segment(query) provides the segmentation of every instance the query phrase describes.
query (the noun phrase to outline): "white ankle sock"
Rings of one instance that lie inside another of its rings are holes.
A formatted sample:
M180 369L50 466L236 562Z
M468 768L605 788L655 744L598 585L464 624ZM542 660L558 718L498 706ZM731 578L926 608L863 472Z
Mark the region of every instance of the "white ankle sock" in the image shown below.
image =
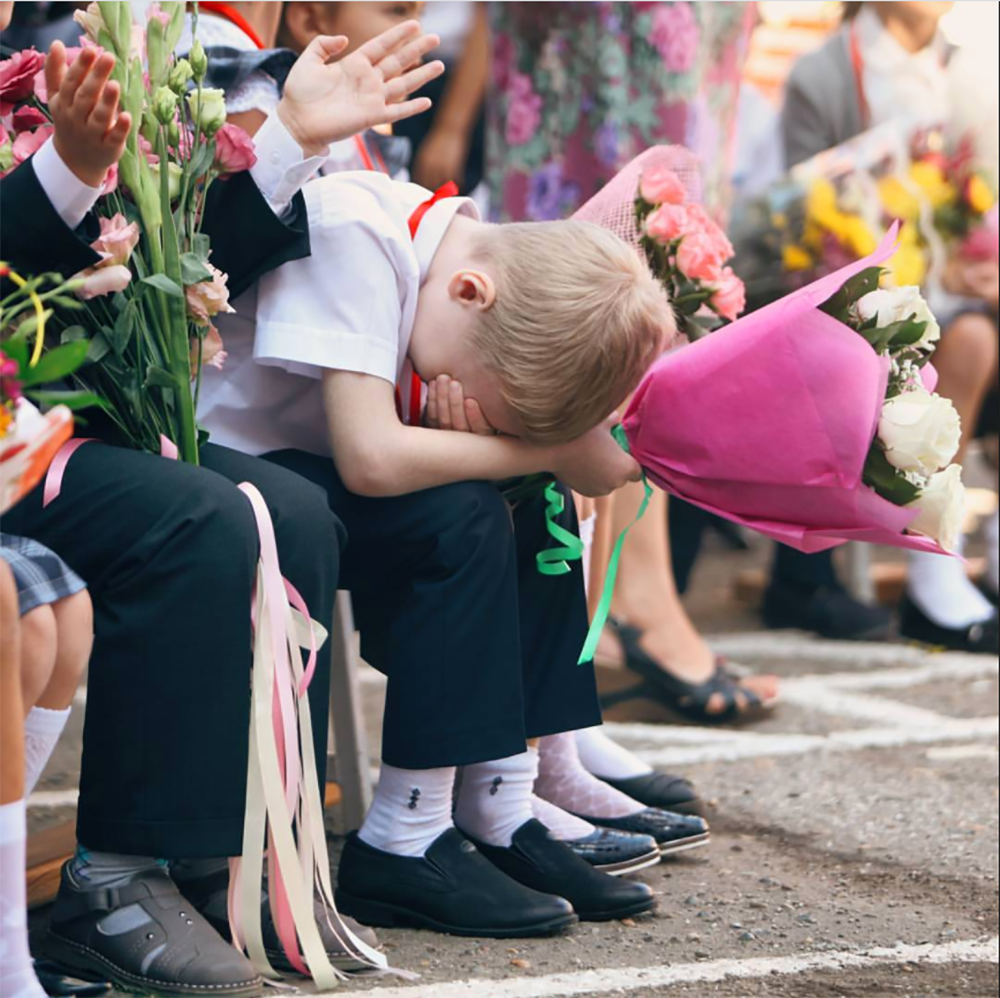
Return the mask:
M595 776L616 779L627 779L635 776L646 775L652 772L652 768L631 752L615 742L602 731L599 726L579 730L575 732L578 755L581 763L585 769Z
M36 706L31 708L24 723L25 771L25 796L30 795L37 783L67 722L71 709L54 710Z
M985 538L987 542L986 567L986 583L995 593L1000 591L1000 509L987 520L985 527Z
M45 993L35 975L28 946L26 906L25 855L26 832L24 799L0 806L0 931L2 935L2 960L0 964L0 994L8 998L45 998Z
M357 835L367 844L395 855L417 857L423 856L435 840L452 826L452 804L456 769L451 767L416 770L401 769L383 763L373 802Z
M589 773L582 765L577 753L575 732L568 732L542 738L539 747L539 774L534 789L539 797L574 814L593 817L620 817L636 813L644 809L643 805L605 783Z
M531 798L532 815L548 828L556 838L562 841L573 841L587 837L595 831L595 827L588 822L571 814L533 794Z
M538 755L536 749L530 748L523 753L502 759L463 767L455 811L455 823L463 831L475 838L492 845L506 847L511 845L513 833L534 816L531 805L532 791L538 768Z
M923 613L939 626L950 628L963 628L990 618L993 612L993 606L968 578L966 566L961 557L965 538L961 538L954 558L925 552L911 551L908 557L908 592L911 599Z

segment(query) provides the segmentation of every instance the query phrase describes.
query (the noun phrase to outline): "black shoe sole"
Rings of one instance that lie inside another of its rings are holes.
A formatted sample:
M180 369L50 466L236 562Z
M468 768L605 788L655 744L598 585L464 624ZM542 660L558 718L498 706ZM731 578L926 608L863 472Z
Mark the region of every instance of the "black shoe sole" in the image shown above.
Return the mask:
M335 896L337 910L372 928L427 928L450 935L473 937L502 938L526 938L551 935L575 925L579 920L576 914L566 914L538 923L507 928L487 927L456 926L441 922L423 913L383 902L359 898L337 889Z
M651 895L641 900L612 911L589 912L577 911L580 921L593 922L600 922L617 920L649 911L656 907L657 902L655 896Z
M711 832L706 832L699 835L691 836L671 842L663 843L660 844L660 853L661 857L672 856L684 852L709 845L711 840Z
M262 980L233 985L188 985L158 981L129 973L89 947L58 935L50 929L47 935L45 946L46 954L52 961L65 968L75 976L86 979L94 975L100 980L109 980L128 995L185 996L255 996L261 994L264 986Z

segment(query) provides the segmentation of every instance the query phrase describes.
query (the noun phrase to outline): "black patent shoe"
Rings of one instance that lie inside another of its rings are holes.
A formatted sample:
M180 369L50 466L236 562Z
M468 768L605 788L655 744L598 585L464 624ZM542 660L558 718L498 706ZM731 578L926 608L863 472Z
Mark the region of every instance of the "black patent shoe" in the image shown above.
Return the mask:
M653 807L681 814L704 816L704 806L692 784L683 777L652 771L652 772L624 779L616 779L595 774L601 780L632 799L649 807Z
M181 892L226 941L230 941L231 935L228 913L229 870L225 869L202 877L183 879L178 875L175 879ZM314 909L322 943L332 966L344 971L367 970L371 965L361 961L347 951L334 932L328 920L325 907L318 900L314 900ZM281 945L273 918L268 894L261 892L261 927L265 953L273 968L288 973L296 973ZM355 936L376 951L380 946L376 933L371 929L342 914L341 920Z
M772 582L765 594L761 610L762 619L767 627L773 629L794 629L812 631L825 638L837 640L880 641L892 638L892 613L884 607L872 606L861 602L839 587L824 587L808 592L783 583Z
M536 819L530 819L514 833L511 847L499 847L477 842L481 853L500 870L526 887L565 898L570 902L580 919L586 921L604 921L622 918L650 910L655 907L656 901L651 889L643 883L618 879L597 871L564 843L555 839L547 828Z
M986 621L959 628L944 627L931 620L908 596L900 603L900 633L903 637L926 644L956 651L997 655L1000 646L997 609Z
M657 843L662 857L708 845L711 838L707 823L702 818L678 814L655 808L646 808L634 814L614 818L577 815L595 826L651 836Z
M47 957L76 977L108 979L126 994L246 996L259 994L263 984L249 960L223 939L180 893L164 867L138 873L121 886L89 889L71 874L69 861L64 866L45 946Z
M606 828L597 827L590 835L574 840L562 840L578 856L586 861L596 870L615 876L633 873L659 863L661 854L658 844L651 836Z
M335 899L339 911L347 913L366 925L423 927L454 935L509 938L547 935L577 923L577 916L568 900L525 887L497 869L454 827L437 838L423 857L398 856L370 846L353 833L348 838L340 861Z

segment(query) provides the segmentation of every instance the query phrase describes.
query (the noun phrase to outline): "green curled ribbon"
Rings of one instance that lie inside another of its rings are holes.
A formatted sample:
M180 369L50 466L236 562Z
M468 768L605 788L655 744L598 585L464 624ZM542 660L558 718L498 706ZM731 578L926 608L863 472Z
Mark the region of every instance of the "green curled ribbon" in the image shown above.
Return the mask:
M602 595L589 629L585 643L577 664L581 665L592 661L594 656L599 639L609 614L623 546L630 529L644 516L651 500L653 491L643 470L642 477L644 495L634 519L623 530L617 539L609 562ZM623 426L619 424L611 432L616 441L626 452L631 453Z
M548 504L545 510L546 528L549 534L560 546L543 549L536 556L537 568L540 574L550 576L564 575L571 571L569 561L582 559L584 548L583 540L565 528L557 520L564 513L565 499L563 494L555 483L551 483L545 488L544 495Z

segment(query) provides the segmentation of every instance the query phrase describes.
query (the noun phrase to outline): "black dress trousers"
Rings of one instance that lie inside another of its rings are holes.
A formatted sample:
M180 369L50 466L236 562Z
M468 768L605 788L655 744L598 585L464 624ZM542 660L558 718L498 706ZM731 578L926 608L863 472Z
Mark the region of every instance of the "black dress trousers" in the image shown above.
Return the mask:
M351 589L365 659L388 676L381 758L390 765L412 769L462 765L506 757L524 751L525 739L598 724L601 720L593 665L576 665L588 628L581 562L576 561L564 576L541 576L534 555L549 544L542 499L521 503L513 512L493 485L471 481L389 498L362 498L344 488L331 459L283 450L264 457L319 484L328 494L330 506L347 528L349 542L341 557L341 588ZM575 509L567 498L561 524L576 529Z

